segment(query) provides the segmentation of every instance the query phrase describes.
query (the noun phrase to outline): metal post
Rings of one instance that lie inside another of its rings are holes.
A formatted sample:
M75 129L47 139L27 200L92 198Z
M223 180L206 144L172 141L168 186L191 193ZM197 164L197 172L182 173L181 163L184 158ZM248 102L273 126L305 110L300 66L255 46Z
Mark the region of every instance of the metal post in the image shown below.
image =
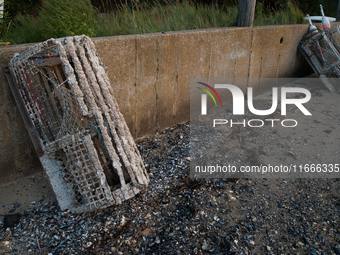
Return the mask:
M256 3L256 0L240 0L239 7L238 17L237 22L237 26L242 27L252 27L253 25L254 15Z

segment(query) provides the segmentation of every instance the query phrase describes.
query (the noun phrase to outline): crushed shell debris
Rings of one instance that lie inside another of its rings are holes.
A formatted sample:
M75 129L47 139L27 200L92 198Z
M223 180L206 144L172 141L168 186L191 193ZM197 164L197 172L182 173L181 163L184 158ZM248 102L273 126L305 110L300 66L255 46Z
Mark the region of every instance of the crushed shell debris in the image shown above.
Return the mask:
M40 201L32 204L30 209L23 214L17 227L0 230L0 250L13 254L163 254L335 254L340 253L339 194L339 179L289 179L285 180L239 179L193 180L189 178L189 122L182 125L178 125L165 131L139 141L137 145L150 175L150 185L146 190L120 205L81 214L61 211L58 205Z

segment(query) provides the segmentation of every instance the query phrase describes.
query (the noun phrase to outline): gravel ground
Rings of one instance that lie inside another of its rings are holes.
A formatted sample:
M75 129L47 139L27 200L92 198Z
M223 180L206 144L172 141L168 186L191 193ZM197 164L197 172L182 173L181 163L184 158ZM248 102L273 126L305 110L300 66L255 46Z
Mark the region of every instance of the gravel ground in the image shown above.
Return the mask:
M340 206L339 179L235 179L193 180L189 178L189 138L190 122L174 127L138 142L138 147L150 174L150 184L145 191L120 206L112 207L90 213L72 214L67 211L61 212L57 203L32 202L29 210L17 215L17 219L4 220L4 226L0 231L0 253L13 254L195 254L340 254L340 225L339 212ZM20 219L19 223L13 227L7 227Z

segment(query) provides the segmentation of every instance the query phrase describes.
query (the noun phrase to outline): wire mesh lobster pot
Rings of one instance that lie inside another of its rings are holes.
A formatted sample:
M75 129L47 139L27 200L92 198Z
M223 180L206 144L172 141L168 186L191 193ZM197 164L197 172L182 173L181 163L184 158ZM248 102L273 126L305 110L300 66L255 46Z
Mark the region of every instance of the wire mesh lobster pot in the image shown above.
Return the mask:
M139 152L127 126L123 116L120 112L107 75L91 39L85 36L76 36L57 39L51 39L39 44L34 45L22 54L14 56L10 62L8 78L12 90L43 167L47 174L62 210L69 209L74 212L83 212L118 204L134 196L148 185L149 179Z
M324 84L330 92L335 92L340 93L340 25L336 25L326 30L321 31L313 35L311 32L307 33L300 42L299 47L304 56L314 71L321 79Z

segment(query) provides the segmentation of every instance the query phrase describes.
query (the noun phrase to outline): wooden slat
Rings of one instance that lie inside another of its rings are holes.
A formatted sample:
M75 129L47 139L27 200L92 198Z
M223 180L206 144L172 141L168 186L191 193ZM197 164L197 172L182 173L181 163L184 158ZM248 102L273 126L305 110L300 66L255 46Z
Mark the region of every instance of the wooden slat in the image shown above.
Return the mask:
M42 73L41 76L42 76L40 80L37 76L36 79L36 84L33 84L39 88L41 94L39 96L41 97L39 98L43 100L45 106L43 110L45 115L44 118L45 123L41 123L42 127L44 130L46 134L50 134L51 137L54 141L54 135L50 128L49 127L45 125L47 120L48 120L52 117L51 114L51 109L48 109L48 106L51 106L48 95L46 88L49 86L47 82L47 77L44 77L44 75L46 76L47 75L43 73L43 70L38 70L38 68L35 69L35 70ZM46 138L49 140L45 142L50 142L50 138ZM39 104L41 105L40 101ZM37 72L36 76L38 74Z
M112 187L114 183L113 183L112 179L112 175L109 169L108 170L107 162L106 158L102 150L101 150L99 142L97 137L96 137L92 138L92 139L94 143L94 146L97 151L101 165L102 165L106 179L109 185L110 186Z
M57 65L53 66L54 70L56 74L60 84L62 84L63 89L70 91L69 84L68 86L67 80L67 76L65 72L64 67L61 63L60 65ZM80 112L77 107L77 103L76 105L74 102L69 102L71 111L72 111L72 116L75 120L78 123L83 127L85 128L86 124L84 120L80 114L76 114L79 113L81 113Z
M48 86L49 93L48 93L50 101L49 102L53 109L55 113L53 117L56 117L57 121L58 123L59 121L59 127L62 123L62 114L57 107L56 101L55 98L57 98L61 103L61 97L59 94L60 98L58 98L58 90L56 89L55 88L52 90L50 86L48 84L49 88ZM56 84L59 84L59 81L54 78L57 78L53 71L54 70L53 67L46 67L48 74L49 78L51 79L54 84L54 86L55 87ZM54 92L56 93L53 93Z

